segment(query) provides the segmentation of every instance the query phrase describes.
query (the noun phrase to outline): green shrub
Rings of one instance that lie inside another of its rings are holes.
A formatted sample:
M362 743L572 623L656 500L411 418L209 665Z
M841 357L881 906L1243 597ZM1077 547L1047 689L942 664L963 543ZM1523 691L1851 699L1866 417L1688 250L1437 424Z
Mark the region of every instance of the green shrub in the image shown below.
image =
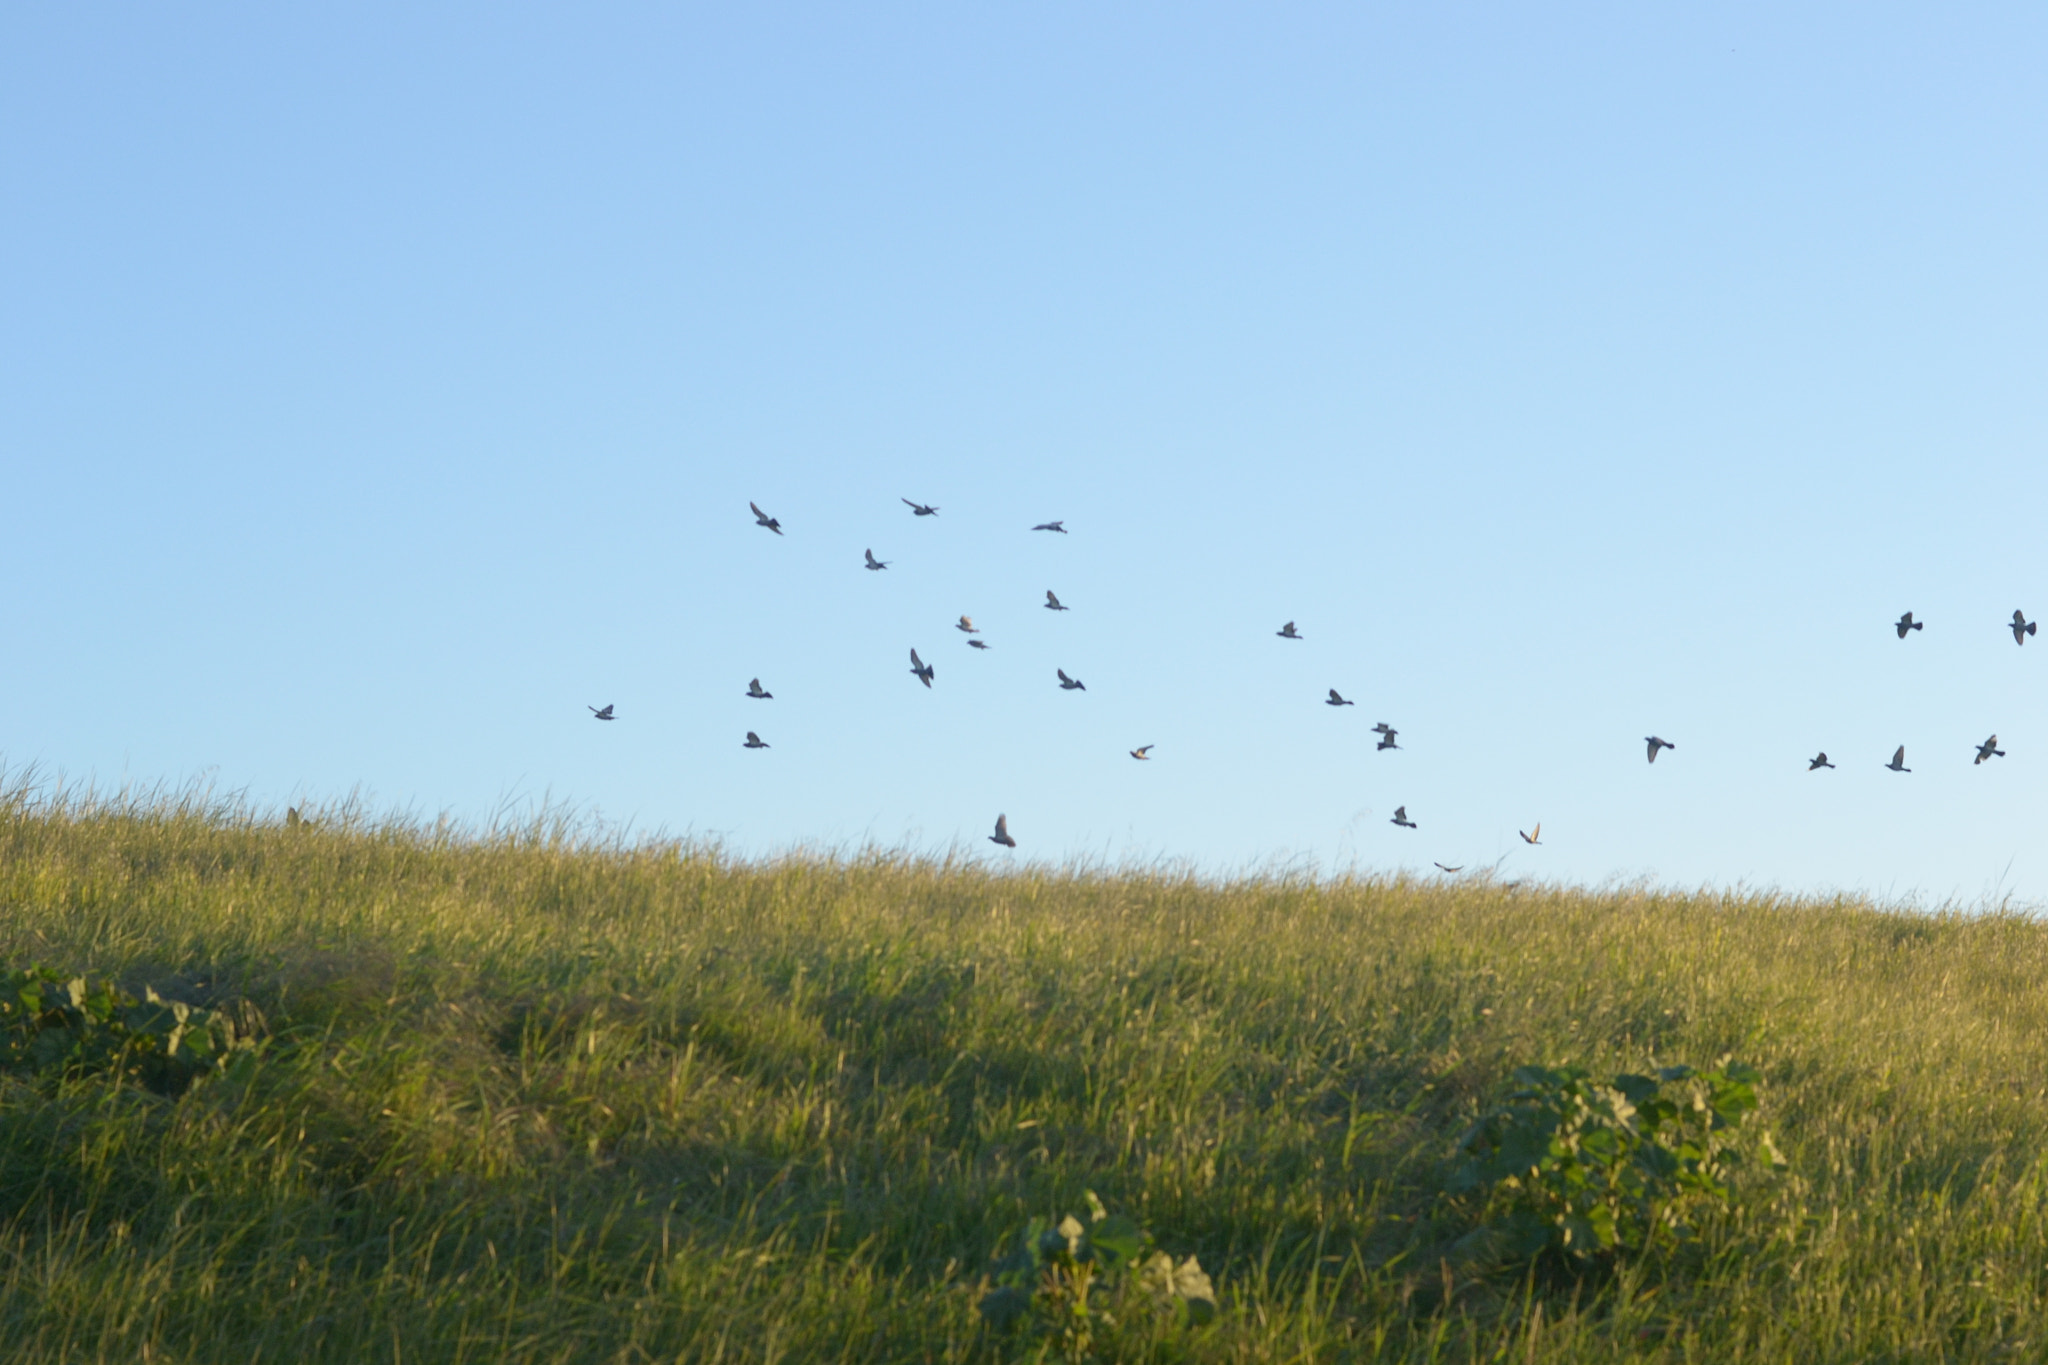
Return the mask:
M1460 1138L1450 1191L1474 1204L1482 1225L1472 1239L1519 1261L1553 1252L1576 1264L1690 1240L1703 1213L1732 1204L1731 1178L1745 1165L1776 1169L1784 1165L1767 1132L1753 1122L1760 1073L1738 1062L1703 1072L1684 1066L1662 1068L1653 1075L1623 1074L1602 1085L1580 1067L1521 1067L1514 1074L1517 1086L1503 1106L1482 1117Z
M1085 1192L1092 1216L1088 1225L1069 1214L1056 1225L1034 1218L993 1272L994 1287L979 1301L979 1312L992 1329L1006 1333L1024 1328L1027 1335L1070 1360L1089 1359L1098 1331L1119 1326L1118 1314L1163 1313L1183 1322L1201 1326L1213 1320L1217 1307L1212 1283L1194 1256L1177 1262L1128 1216L1109 1214L1093 1191Z
M104 979L95 984L44 965L0 972L0 1070L52 1078L105 1073L132 1080L165 1094L183 1090L196 1076L226 1066L233 1058L253 1052L253 1010L245 1006L237 1016L164 999L151 987L140 1000Z

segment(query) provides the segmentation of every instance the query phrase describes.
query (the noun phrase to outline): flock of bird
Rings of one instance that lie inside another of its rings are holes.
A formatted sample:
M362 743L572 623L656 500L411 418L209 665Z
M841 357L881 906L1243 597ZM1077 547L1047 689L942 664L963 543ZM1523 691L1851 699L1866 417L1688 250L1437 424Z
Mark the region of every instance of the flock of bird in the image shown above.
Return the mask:
M909 649L910 671L925 688L932 688L936 671L914 648ZM2028 622L2022 610L2016 609L2008 626L2019 646L2038 631L2038 622ZM962 614L954 628L968 636L967 645L980 651L990 648L970 617ZM1018 846L1008 829L1006 814L999 814L989 841L1012 850ZM1977 747L1973 764L2006 755L1994 733ZM1399 749L1396 729L1381 721L1371 727L1380 737L1376 750ZM1678 747L1674 743L1655 735L1645 737L1647 761L1654 765L1661 751ZM1908 610L1893 625L1899 640L1905 640L1911 632L1926 629ZM780 521L750 502L757 526L782 536ZM1085 691L1085 683L1056 667L1057 683L1062 690ZM1902 743L1884 767L1897 773L1910 773ZM1408 817L1405 805L1397 806L1389 823L1413 831L1420 825ZM743 696L756 700L771 700L774 694L763 688L759 678L753 678ZM916 518L938 515L939 507L902 498ZM1824 750L1808 761L1807 772L1836 768ZM1274 633L1281 639L1298 641L1305 639L1291 619ZM876 559L871 548L864 550L865 568L870 571L888 570L891 562ZM1067 534L1062 519L1032 525L1031 531ZM613 704L588 708L598 721L617 720ZM1332 708L1356 705L1332 687L1324 703ZM1059 613L1069 610L1049 588L1043 608ZM1541 822L1528 831L1516 831L1526 844L1540 845ZM742 744L750 750L772 747L749 729ZM1131 759L1148 761L1155 745L1147 744L1129 751ZM1433 865L1447 874L1462 871L1464 864L1448 865L1438 862Z

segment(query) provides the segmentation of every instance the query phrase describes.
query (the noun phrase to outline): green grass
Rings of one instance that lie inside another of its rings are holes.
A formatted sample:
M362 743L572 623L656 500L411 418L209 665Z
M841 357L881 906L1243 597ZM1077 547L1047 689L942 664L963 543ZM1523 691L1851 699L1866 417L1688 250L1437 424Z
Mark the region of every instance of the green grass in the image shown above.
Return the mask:
M12 1362L942 1361L1016 1358L1018 1346L983 1338L975 1306L992 1251L1031 1216L1078 1211L1089 1189L1213 1272L1223 1313L1205 1330L1128 1321L1103 1358L1172 1360L1833 1361L2026 1360L2048 1356L2047 932L2025 917L1900 914L1853 901L1278 877L1218 884L1165 872L1005 871L884 854L744 863L683 845L623 846L557 826L483 837L336 812L297 832L231 804L63 802L21 787L0 804L0 965L41 961L206 1003L253 1000L272 1034L255 1069L166 1098L97 1078L0 1077L0 1357ZM1764 1069L1763 1115L1791 1164L1691 1249L1574 1283L1454 1262L1460 1224L1438 1195L1457 1133L1525 1061L1618 1070L1731 1055Z

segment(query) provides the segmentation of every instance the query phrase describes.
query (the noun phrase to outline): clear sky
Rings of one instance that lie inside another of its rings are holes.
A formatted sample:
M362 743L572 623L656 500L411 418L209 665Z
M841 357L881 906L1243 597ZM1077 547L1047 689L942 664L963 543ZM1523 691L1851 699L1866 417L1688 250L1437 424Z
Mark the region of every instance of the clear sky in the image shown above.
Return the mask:
M1412 869L1501 858L1514 876L2048 900L2048 635L2015 648L2010 613L2047 616L2048 12L2038 5L1595 5L15 5L0 11L1 759L100 787L207 779L262 806L345 797L477 823L551 799L643 832L715 836L745 854L875 842L983 856ZM908 673L913 645L938 669L929 692ZM985 654L950 626L964 612L985 629ZM1007 811L1018 855L983 841ZM1907 608L1929 624L1902 643L1890 623ZM1993 730L2010 757L1971 764ZM1679 746L1646 765L1647 734Z

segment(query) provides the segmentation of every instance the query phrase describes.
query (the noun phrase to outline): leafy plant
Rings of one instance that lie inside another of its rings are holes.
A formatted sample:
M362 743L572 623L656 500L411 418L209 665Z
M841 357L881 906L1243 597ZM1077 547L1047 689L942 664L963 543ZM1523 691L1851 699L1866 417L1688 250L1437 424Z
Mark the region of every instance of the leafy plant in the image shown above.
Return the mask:
M994 1287L979 1301L979 1311L989 1326L1003 1333L1026 1328L1070 1361L1089 1358L1098 1330L1118 1326L1117 1314L1143 1308L1199 1326L1211 1322L1218 1311L1212 1283L1195 1256L1177 1262L1128 1216L1110 1214L1092 1190L1085 1193L1091 1216L1087 1225L1070 1214L1054 1226L1042 1218L1034 1219L1019 1237L1010 1254L998 1262L993 1275Z
M1519 1260L1554 1252L1577 1264L1692 1239L1701 1213L1732 1204L1731 1180L1742 1167L1781 1168L1784 1163L1768 1134L1753 1121L1761 1075L1754 1067L1732 1062L1704 1072L1684 1065L1659 1069L1654 1075L1623 1074L1602 1085L1580 1067L1518 1067L1515 1089L1502 1107L1483 1117L1461 1137L1450 1189L1454 1195L1477 1196L1482 1227L1474 1237Z
M254 1051L257 1018L251 1005L232 1014L165 999L150 987L140 1000L103 979L96 983L46 966L0 971L0 1070L67 1076L105 1072L135 1080L159 1092L176 1093L201 1074L224 1067L236 1056Z

